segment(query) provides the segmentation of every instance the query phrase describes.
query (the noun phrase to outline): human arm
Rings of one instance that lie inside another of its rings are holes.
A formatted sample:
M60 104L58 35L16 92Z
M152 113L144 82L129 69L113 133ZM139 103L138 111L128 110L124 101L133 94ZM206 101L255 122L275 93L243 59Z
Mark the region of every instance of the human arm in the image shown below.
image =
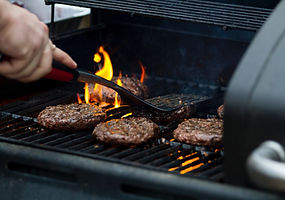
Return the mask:
M15 79L24 82L28 82L36 80L42 77L51 71L52 67L52 59L58 61L71 68L76 68L77 65L68 54L61 50L53 47L53 45L49 39L48 28L45 24L40 21L36 16L25 9L14 5L5 0L0 0L0 52L6 56L5 60L0 62L0 74L8 78Z

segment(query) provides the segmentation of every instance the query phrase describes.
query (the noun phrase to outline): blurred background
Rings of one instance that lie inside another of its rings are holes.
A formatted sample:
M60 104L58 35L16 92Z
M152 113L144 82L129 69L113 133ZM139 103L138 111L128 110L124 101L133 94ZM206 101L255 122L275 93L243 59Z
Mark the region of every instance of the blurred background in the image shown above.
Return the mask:
M89 26L90 20L90 9L81 7L71 6L59 4L55 4L55 13L56 30L55 30L57 34L64 32L69 31L76 29L80 29ZM9 0L10 2L25 8L39 17L39 19L48 25L50 25L49 24L51 20L51 7L50 5L46 5L44 0Z

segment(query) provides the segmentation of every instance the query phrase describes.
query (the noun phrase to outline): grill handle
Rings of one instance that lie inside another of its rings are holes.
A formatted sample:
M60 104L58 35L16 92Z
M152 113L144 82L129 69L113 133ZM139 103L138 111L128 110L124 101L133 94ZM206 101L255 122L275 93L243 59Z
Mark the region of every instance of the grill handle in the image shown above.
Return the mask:
M285 153L283 147L278 143L274 141L268 141L270 140L264 142L251 153L247 160L247 172L250 180L256 185L262 188L268 189L281 192L285 192Z

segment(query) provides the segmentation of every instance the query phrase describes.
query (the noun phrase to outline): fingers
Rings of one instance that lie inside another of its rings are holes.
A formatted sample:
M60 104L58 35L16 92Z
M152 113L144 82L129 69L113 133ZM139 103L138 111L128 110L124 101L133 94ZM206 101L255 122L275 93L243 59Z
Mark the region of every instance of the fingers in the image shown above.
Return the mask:
M74 69L75 68L77 67L77 63L65 52L58 48L57 49L55 45L53 45L52 48L54 49L53 52L53 56L54 60L55 60L65 65L66 66L67 66Z
M71 68L75 68L78 66L77 65L73 59L65 52L58 48L49 40L48 44L47 44L45 49L41 55L41 59L39 61L36 69L28 76L27 76L19 78L17 79L22 82L27 82L34 81L44 76L50 72L52 68L52 61L53 59L60 62L65 65Z
M29 82L34 81L44 76L49 73L52 69L52 63L53 55L52 57L53 51L53 50L50 44L46 45L45 49L41 55L40 59L37 66L33 72L28 76L17 79L22 82Z
M75 68L78 66L73 59L65 52L58 48L49 40L48 40L44 46L44 48L39 50L36 55L29 60L21 59L15 59L11 58L0 62L0 73L6 76L7 78L16 79L22 82L27 82L34 81L44 76L50 72L52 68L52 61L53 59L71 68Z

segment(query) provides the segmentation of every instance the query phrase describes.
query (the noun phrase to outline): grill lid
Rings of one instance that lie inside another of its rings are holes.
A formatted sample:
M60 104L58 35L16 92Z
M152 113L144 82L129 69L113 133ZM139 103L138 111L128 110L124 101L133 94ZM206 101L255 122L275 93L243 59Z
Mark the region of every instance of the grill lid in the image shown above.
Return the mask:
M240 63L231 81L226 95L225 112L225 127L224 140L226 156L233 159L225 159L225 167L227 174L228 181L238 184L244 184L247 182L246 177L245 163L248 156L255 147L265 140L275 140L284 145L284 129L285 109L284 76L285 72L284 63L285 41L285 22L279 19L285 19L285 2L281 1L277 8L251 44Z

